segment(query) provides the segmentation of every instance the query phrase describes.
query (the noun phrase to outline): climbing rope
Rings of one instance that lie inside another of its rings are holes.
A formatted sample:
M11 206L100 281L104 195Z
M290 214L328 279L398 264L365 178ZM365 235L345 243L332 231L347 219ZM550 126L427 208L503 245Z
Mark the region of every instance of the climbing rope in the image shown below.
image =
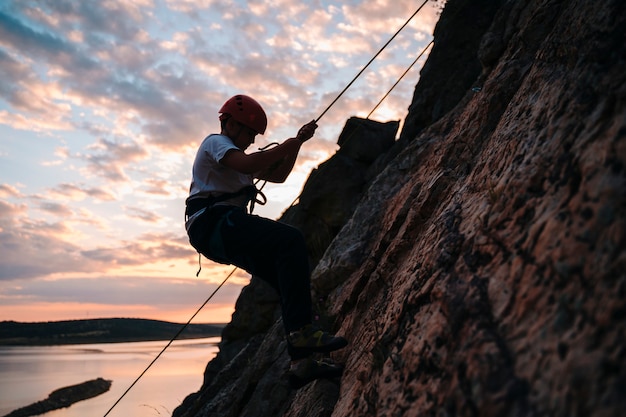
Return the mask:
M377 109L404 77L418 61L423 55L429 47L433 45L434 41L435 40L431 40L428 45L424 48L414 61L409 66L394 84L370 112L365 119L369 119L370 117Z
M189 325L191 322L199 313L204 307L213 297L217 292L235 272L237 268L234 268L218 286L211 294L207 299L196 311L180 330L178 332L167 344L145 369L126 390L104 415L106 417L143 376L148 370L160 357L165 351L180 335Z
M107 417L110 413L147 372L152 366L191 323L192 321L211 300L219 290L237 270L236 266L216 288L204 302L180 329L169 341L150 363L124 392L108 410L103 417ZM425 0L422 4L407 20L398 30L380 49L336 97L323 111L315 120L316 124L327 112L351 86L378 56L408 24L419 11L427 4L429 0ZM432 43L432 41L411 65L377 105L377 108L399 82ZM270 144L260 150L267 148L275 144ZM299 197L297 197L291 205L292 207ZM265 181L260 188L260 190L266 185ZM370 114L371 115L376 109L375 107Z
M369 119L371 116L389 95L412 68L430 47L434 44L434 40L431 40L422 50L415 60L414 60L399 78L387 92L379 101L373 109L369 113L365 119ZM356 133L360 130L361 126L357 126L357 128L352 131L350 135L345 141L343 146L353 139L356 135ZM288 209L294 206L301 196L300 193L291 203L287 208Z
M370 60L359 72L347 85L331 103L327 107L320 115L315 121L317 123L326 113L338 100L351 86L360 76L365 70L391 42L408 24L419 11L427 4L429 0L425 0L422 4L407 20L398 30L379 50Z

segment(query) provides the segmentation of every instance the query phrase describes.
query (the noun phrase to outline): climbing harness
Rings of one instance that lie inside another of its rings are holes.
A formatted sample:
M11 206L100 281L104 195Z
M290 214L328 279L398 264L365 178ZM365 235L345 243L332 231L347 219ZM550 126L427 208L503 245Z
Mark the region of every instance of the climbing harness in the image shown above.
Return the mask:
M267 183L264 179L261 187L257 188L257 186L261 180L259 179L254 182L254 185L247 186L234 193L226 193L217 197L201 198L192 199L187 201L185 218L186 220L185 226L188 234L191 236L190 231L193 224L197 219L219 202L226 201L243 195L247 196L245 206L249 205L249 213L252 214L256 204L263 205L267 204L267 198L262 190ZM222 226L224 222L230 222L229 217L234 208L230 208L220 213L215 224L211 227L212 231L209 237L209 253L204 253L205 256L218 263L229 264L228 258L225 252L221 231ZM198 270L195 277L198 277L202 269L202 253L198 249ZM262 151L279 144L275 142L269 144L258 149ZM196 247L195 242L190 242L195 249ZM187 213L194 213L190 215Z
M198 251L198 264L199 268L195 276L198 277L202 268L201 259L203 254L208 258L218 263L229 264L225 251L222 239L221 229L224 222L228 222L230 214L236 206L218 205L218 203L234 199L240 197L245 197L245 201L244 206L250 206L249 213L252 214L256 204L265 205L268 199L262 191L266 182L259 188L256 187L260 180L257 180L254 184L244 187L238 191L233 193L225 193L218 196L208 197L197 197L186 200L185 221L185 227L187 232L190 237L190 242L194 248ZM208 237L208 253L201 253L198 247L203 246L203 242L207 243L205 238L201 238L197 240L193 228L194 224L202 218L206 213L216 217L209 227L211 231ZM210 213L215 210L217 213Z
M260 180L258 180L251 186L245 187L237 192L229 195L224 195L214 198L212 204L210 201L194 202L192 200L187 202L187 209L185 215L185 221L187 222L200 211L205 210L212 205L220 201L247 194L250 204L250 212L252 212L255 204L264 205L267 200L265 196L261 191L267 182L264 182L262 186L258 188L256 186ZM107 417L108 415L145 374L167 349L180 335L190 324L199 313L210 301L218 291L236 271L239 268L235 267L232 270L203 303L170 341L165 346L109 409L102 417ZM316 124L361 75L378 56L408 24L413 18L426 4L430 0L425 0L419 7L398 30L380 49L315 120ZM404 76L423 54L432 43L432 40L400 78ZM397 81L391 89L376 106L368 116L369 117L383 101L400 80ZM199 253L199 261L200 267L196 275L197 277L201 270L201 256ZM276 145L273 143L259 150L264 150L271 146ZM261 125L258 130L265 130ZM292 203L293 206L299 197ZM262 200L256 198L260 195ZM192 209L188 208L193 205Z

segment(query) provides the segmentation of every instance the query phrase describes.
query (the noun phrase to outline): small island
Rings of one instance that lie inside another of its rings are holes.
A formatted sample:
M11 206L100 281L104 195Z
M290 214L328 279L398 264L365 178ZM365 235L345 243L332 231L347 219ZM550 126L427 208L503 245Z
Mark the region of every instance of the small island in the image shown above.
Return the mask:
M52 392L46 399L18 409L4 416L5 417L27 417L34 416L58 409L68 407L77 402L98 396L108 391L111 387L112 381L106 380L102 378L86 381L82 383L58 389Z

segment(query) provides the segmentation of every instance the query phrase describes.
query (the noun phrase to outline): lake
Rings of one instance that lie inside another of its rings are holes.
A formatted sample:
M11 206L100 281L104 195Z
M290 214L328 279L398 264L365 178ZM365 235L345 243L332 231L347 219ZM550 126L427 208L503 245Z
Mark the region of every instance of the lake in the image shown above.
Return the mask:
M14 410L44 399L54 390L100 377L112 381L111 389L102 395L76 403L70 407L49 412L41 415L47 417L103 417L106 413L165 346L169 341L145 342L27 347L0 346L0 417ZM175 341L107 416L114 417L143 417L170 416L174 409L190 394L200 389L206 364L217 354L219 337Z

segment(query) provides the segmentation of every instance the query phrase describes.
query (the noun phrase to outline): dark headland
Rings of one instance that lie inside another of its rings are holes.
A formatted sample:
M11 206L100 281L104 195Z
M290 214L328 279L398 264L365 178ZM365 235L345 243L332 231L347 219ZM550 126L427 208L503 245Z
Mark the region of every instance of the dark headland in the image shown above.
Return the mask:
M17 346L80 344L170 340L183 328L183 324L154 320L126 318L108 318L106 319L74 320L67 321L24 323L12 321L6 321L0 322L0 346ZM224 324L189 324L177 338L182 339L189 339L220 336Z
M5 417L28 417L43 414L56 409L65 408L77 402L98 396L106 392L110 389L112 382L98 377L97 379L86 381L82 383L66 387L53 391L45 400L39 401L25 407L19 408L4 416Z

